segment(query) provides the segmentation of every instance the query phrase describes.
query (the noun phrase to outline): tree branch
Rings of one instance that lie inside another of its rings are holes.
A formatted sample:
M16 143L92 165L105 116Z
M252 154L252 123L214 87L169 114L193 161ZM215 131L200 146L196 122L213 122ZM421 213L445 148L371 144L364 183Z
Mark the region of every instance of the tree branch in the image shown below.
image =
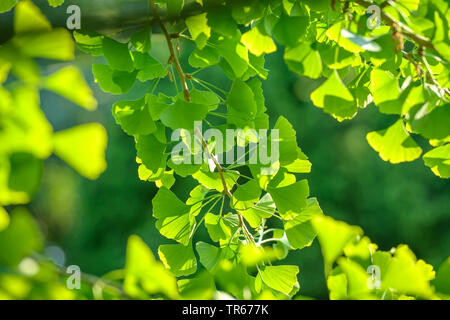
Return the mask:
M186 79L185 75L178 60L172 41L173 37L169 34L164 24L161 20L159 15L158 10L153 0L149 0L155 20L158 24L163 32L167 42L169 48L170 54L169 61L174 64L176 69L179 76L183 91L184 97L187 102L191 101L189 90L187 86Z
M428 48L438 52L432 43L430 39L416 33L411 29L407 26L401 22L396 20L381 10L381 18L384 22L390 26L396 25L399 30L405 36L415 41L419 46ZM366 0L355 0L355 3L366 8L375 4L371 2Z

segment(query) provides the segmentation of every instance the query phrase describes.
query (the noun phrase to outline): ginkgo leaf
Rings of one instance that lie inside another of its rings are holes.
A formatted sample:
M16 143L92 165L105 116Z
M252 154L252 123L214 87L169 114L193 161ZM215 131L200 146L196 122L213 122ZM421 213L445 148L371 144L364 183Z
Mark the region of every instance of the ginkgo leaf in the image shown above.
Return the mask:
M333 72L331 76L318 88L311 94L311 99L315 106L325 109L324 111L332 115L340 121L353 118L357 111L357 106L352 95L345 85L344 85L337 72Z
M130 72L133 71L134 67L132 57L127 44L121 43L105 36L102 40L103 53L110 67L115 70Z
M132 73L114 70L107 65L93 64L92 69L94 76L95 80L103 91L108 92L114 94L121 94L125 93L129 91L133 85L136 79L137 72L132 72Z
M17 207L11 211L9 225L7 228L0 232L0 244L2 248L0 252L0 264L10 267L16 267L22 259L34 252L38 252L43 249L43 237L40 231L37 223L27 209L22 207Z
M65 61L74 59L75 46L69 31L63 28L57 28L44 32L20 34L13 38L12 41L17 49L18 48L23 55L34 58L41 58L59 60Z
M153 216L158 219L156 225L161 234L170 239L172 239L184 245L188 245L190 234L195 222L195 217L190 214L190 207L179 200L174 193L165 187L161 187L152 201L153 209Z
M450 143L442 146L435 148L423 155L423 159L426 166L430 167L434 174L442 178L450 178Z
M192 130L195 125L194 121L202 121L206 116L209 110L207 105L184 101L183 98L178 98L175 103L167 107L161 114L161 120L164 125L174 130L183 129Z
M142 289L146 293L150 294L161 293L172 299L176 299L178 296L176 278L167 271L162 263L156 261L153 254L146 244L137 235L131 235L128 240L126 252L126 256L124 285L124 289L127 294L133 297L142 297Z
M297 277L299 270L298 266L281 265L283 266L265 266L260 269L259 274L266 285L273 289L281 292L287 295L293 290L295 285L298 285Z
M244 210L252 208L259 199L262 191L259 186L258 182L255 180L251 180L246 183L242 185L239 185L235 192L233 193L232 206L237 210Z
M207 13L203 13L198 15L188 17L185 21L187 27L192 37L197 44L197 48L200 50L204 48L211 34L211 29L207 22Z
M422 108L416 112L411 122L411 126L413 130L428 139L444 139L450 136L450 125L449 121L450 117L450 104L445 104L445 105L436 107L429 112L428 113L429 104L424 104Z
M268 190L272 197L282 218L286 220L290 220L296 217L307 206L306 200L309 195L309 188L307 180L304 179L293 184L286 186L274 188L275 187L269 187Z
M158 140L158 138L153 134L149 134L147 135L140 135L136 137L136 144L137 156L148 169L155 172L160 168L163 161L165 162L166 157L164 154L166 148L166 144Z
M261 54L265 53L271 53L276 51L276 46L271 37L266 35L262 34L258 27L255 27L243 34L241 38L241 42L247 47L250 52L257 56L263 55Z
M134 66L138 71L137 75L137 79L142 82L153 79L158 78L164 78L168 74L166 69L162 66L163 65L147 53L133 52Z
M60 70L48 77L44 81L44 87L70 100L84 108L90 110L94 110L97 106L97 102L91 90L85 81L79 69L73 66L69 66Z
M91 123L77 126L72 128L57 132L53 135L54 152L57 156L64 160L83 176L90 179L96 179L106 168L105 152L107 144L107 136L106 131L103 126L97 123Z
M317 234L311 223L314 216L319 215L324 215L316 199L315 198L307 199L307 205L294 219L290 220L284 222L284 226L287 238L291 246L296 249L300 249L311 244Z
M285 61L289 69L302 75L310 78L315 79L319 78L322 72L322 62L321 57L318 51L312 49L309 43L302 43L294 47L290 47L286 48L284 56Z
M379 153L380 157L385 161L388 161L395 164L407 161L412 161L418 158L423 151L409 135L403 125L403 121L400 119L388 128L383 130L371 132L367 134L366 138L372 148Z
M135 49L139 52L143 53L147 53L151 48L151 34L152 32L151 28L145 28L135 33L130 37L130 41Z
M145 97L135 101L124 101L116 102L113 106L112 112L114 117L116 121L122 128L127 134L132 135L147 135L156 131L156 126L150 114L149 108L145 101Z
M373 69L371 73L371 91L374 103L380 108L380 112L388 114L400 114L402 111L402 104L398 99L401 93L398 85L398 81L390 72L378 69Z
M34 5L32 1L27 0L25 1L20 1L17 5L15 9L14 16L14 30L16 34L23 33L31 32L35 32L50 31L52 28L50 23L46 17L42 13L38 7ZM4 10L8 11L14 6L17 1L2 1L1 6L4 6Z
M17 5L18 0L5 0L0 3L0 13L3 13L9 11Z
M172 272L176 276L186 276L195 273L197 269L197 261L195 257L192 245L185 246L181 244L171 244L167 245L160 245L158 249L158 254L161 260L168 270Z
M325 263L328 270L329 271L333 263L342 253L347 244L351 243L352 241L356 240L356 237L362 235L362 230L358 227L349 225L343 222L336 221L330 217L318 215L315 215L311 221L313 226L317 233Z

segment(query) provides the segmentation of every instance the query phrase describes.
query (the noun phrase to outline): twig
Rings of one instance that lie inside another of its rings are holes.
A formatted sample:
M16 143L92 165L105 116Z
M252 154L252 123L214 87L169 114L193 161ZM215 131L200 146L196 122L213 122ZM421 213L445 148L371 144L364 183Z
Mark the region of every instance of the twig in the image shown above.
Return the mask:
M399 30L405 36L415 41L419 46L428 48L438 52L432 43L431 40L414 32L414 31L404 24L396 20L381 10L381 19L389 25L391 26L396 25ZM354 2L366 8L367 8L375 3L365 0L357 0Z
M152 10L154 18L162 30L167 41L168 47L170 52L170 56L169 61L174 64L180 79L185 100L189 103L191 100L189 90L186 82L186 78L184 73L178 60L172 41L173 37L168 32L164 24L161 20L159 15L158 10L153 0L149 0Z

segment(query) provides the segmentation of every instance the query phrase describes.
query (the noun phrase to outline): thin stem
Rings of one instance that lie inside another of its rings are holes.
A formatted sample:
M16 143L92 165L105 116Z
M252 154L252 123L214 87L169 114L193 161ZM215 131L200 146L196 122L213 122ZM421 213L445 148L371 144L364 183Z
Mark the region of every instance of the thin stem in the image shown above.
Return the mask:
M189 103L191 100L190 95L186 81L185 75L178 60L178 58L173 45L171 37L166 28L164 24L161 20L159 15L158 10L153 0L149 0L152 11L155 19L158 24L163 32L167 42L170 54L169 62L172 62L176 69L180 79L185 100Z
M420 46L428 48L438 52L430 40L430 39L415 33L412 29L400 22L396 20L381 10L381 19L390 26L397 25L403 35L413 40ZM375 3L365 0L356 0L355 3L366 8L367 8Z

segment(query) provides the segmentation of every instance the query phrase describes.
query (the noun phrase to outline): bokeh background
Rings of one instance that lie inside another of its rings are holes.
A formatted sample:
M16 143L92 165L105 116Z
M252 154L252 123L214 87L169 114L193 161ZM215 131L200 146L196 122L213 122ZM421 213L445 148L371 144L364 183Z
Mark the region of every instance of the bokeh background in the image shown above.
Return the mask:
M385 128L396 120L379 113L373 104L360 111L353 120L340 123L309 103L309 94L320 82L299 77L288 70L282 59L282 47L278 52L266 57L266 67L270 72L267 80L262 83L272 126L280 114L289 119L297 132L298 144L309 157L313 165L311 173L305 176L309 181L312 196L317 197L325 215L363 227L367 235L385 251L401 243L408 244L418 256L437 267L450 253L450 181L437 178L419 159L411 163L392 165L383 161L367 143L365 137L368 132ZM41 97L42 106L55 131L83 123L98 121L106 127L109 139L107 153L108 168L96 182L84 179L57 158L50 158L46 163L42 187L29 207L38 220L50 245L60 248L65 252L65 265L78 264L83 272L99 275L124 266L126 240L132 234L139 234L155 253L160 244L169 242L156 231L151 201L157 190L153 183L143 182L138 179L133 138L125 134L115 122L111 113L111 106L115 101L142 97L150 84L137 84L126 96L113 96L102 92L94 81L90 68L93 62L101 63L101 58L93 58L78 51L75 63L82 69L99 103L98 111L88 112L51 93L44 92ZM286 261L300 266L301 294L318 298L327 298L320 248L316 240L312 246L290 254ZM85 20L100 26L102 18L118 22L127 11L136 9L131 2L125 7L121 1L110 1L107 7L104 1L97 1L82 7L90 16ZM217 67L200 72L197 76L228 90L231 83ZM167 61L167 47L160 35L153 35L152 55L163 61ZM178 179L172 190L184 201L195 183L189 179ZM42 8L55 24L64 24L65 8L50 9L44 4ZM187 57L192 47L183 41L181 61L188 71ZM158 86L158 91L171 92L174 86L167 79ZM50 73L61 66L42 61L43 72ZM427 142L417 137L425 152L430 149ZM206 239L206 232L203 228L196 240ZM115 31L103 23L104 32L109 34ZM48 252L58 253L53 246ZM7 25L8 16L1 22Z

